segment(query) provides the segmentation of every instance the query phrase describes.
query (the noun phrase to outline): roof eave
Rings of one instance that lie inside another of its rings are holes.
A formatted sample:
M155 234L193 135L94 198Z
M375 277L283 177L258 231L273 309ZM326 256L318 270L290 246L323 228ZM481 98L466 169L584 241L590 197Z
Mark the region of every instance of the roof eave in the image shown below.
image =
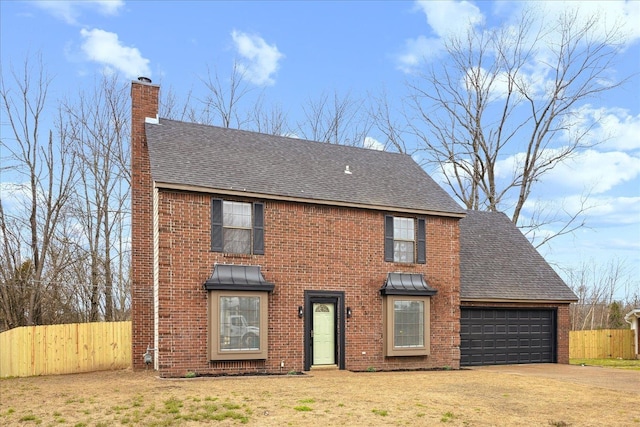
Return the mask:
M460 302L462 306L465 303L515 303L520 304L524 303L529 304L567 304L579 301L576 299L559 299L554 298L546 299L535 299L527 298L529 299L515 298L476 298L462 297L461 295Z
M625 315L624 319L627 323L631 323L631 317L640 318L640 308L637 308L630 311L630 312Z
M371 204L353 203L329 200L287 196L273 194L259 193L241 190L213 188L154 181L155 188L178 191L184 191L246 197L271 200L286 201L302 203L308 203L334 206L386 211L435 216L456 218L460 219L465 217L467 213L461 212L448 212L402 207L386 206Z

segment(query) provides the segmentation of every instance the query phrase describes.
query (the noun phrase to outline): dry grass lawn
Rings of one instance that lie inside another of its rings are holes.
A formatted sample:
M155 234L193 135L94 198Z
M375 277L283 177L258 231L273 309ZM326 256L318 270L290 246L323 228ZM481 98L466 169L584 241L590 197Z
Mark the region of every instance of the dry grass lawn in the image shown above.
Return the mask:
M232 378L201 378L177 380L159 380L154 372L123 371L0 380L0 425L15 426L41 425L46 426L114 426L121 425L144 426L190 426L205 423L216 425L293 426L364 426L383 425L406 426L604 426L640 426L640 391L632 393L539 377L495 372L491 370L355 373L345 371L317 372L302 376L271 376Z

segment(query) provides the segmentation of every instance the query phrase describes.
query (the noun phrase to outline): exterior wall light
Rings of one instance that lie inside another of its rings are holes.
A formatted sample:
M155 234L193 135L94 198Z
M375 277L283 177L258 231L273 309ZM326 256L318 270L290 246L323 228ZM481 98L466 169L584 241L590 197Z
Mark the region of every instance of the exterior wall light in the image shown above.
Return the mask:
M347 318L351 318L352 316L352 311L351 307L347 307L346 310L346 316Z
M302 306L298 306L298 311L297 311L299 319L300 318L302 318L304 314L303 309L303 307Z

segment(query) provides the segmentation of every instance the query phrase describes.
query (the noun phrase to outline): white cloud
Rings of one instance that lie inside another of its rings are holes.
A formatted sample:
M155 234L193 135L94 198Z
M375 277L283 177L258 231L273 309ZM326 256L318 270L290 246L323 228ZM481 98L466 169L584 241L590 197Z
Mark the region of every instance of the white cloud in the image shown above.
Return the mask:
M241 70L249 81L257 85L273 85L275 82L273 76L279 67L279 62L284 56L278 49L275 44L271 45L267 44L263 38L234 30L231 35L238 53L244 61L239 64Z
M405 41L405 46L402 53L397 56L398 68L406 73L413 73L423 62L430 62L441 55L444 51L441 39L435 38L428 38L424 36L420 36L414 39L409 39Z
M622 43L622 48L640 39L640 2L627 0L593 1L576 3L571 1L542 1L537 0L526 2L497 2L490 17L505 28L515 28L520 25L518 18L524 9L530 9L537 12L533 28L544 23L548 27L542 33L544 39L535 41L537 48L533 60L523 68L521 76L535 94L543 95L548 89L548 80L553 71L546 64L554 62L551 53L546 47L559 46L562 41L556 24L563 14L576 12L576 25L583 25L595 17L596 21L591 29L592 41L596 42L604 40L611 35L612 30L618 31L619 39L613 41ZM396 58L399 69L406 73L413 73L421 63L434 61L443 54L443 42L451 36L464 37L467 28L483 25L487 19L476 5L470 2L449 0L441 1L418 0L415 7L424 13L433 35L429 37L422 35L406 40L401 52ZM607 76L603 75L600 84L606 86L612 84L615 70L610 70L611 79L607 80ZM540 37L539 33L532 31L530 37Z
M82 44L81 49L89 60L99 63L105 66L107 72L117 71L122 73L125 77L133 79L140 76L145 76L150 77L151 73L149 66L149 60L143 57L137 48L122 45L117 34L98 29L89 30L83 29L79 32L84 40Z
M31 195L29 187L27 183L7 182L0 182L0 200L2 200L4 211L9 214L19 209L18 208L31 200Z
M384 151L384 144L383 144L374 138L368 136L364 139L363 143L363 147L366 148L375 150L380 151Z
M587 191L593 194L599 194L607 192L616 186L634 180L640 176L640 157L625 152L617 151L601 152L591 149L575 153L563 162L558 164L551 170L545 173L540 179L543 188L548 188L556 191L565 190L582 192ZM520 165L524 162L525 157L524 153L519 153L496 162L496 177L501 178L510 177L514 169L521 169ZM551 157L561 149L548 149L541 155Z
M591 143L602 143L599 149L605 149L627 151L640 150L640 114L636 115L629 114L628 110L620 108L594 108L590 105L585 105L575 111L573 118L575 122L571 123L571 133L566 136L568 137L575 133L580 134L584 133L588 130L588 138Z
M613 225L630 225L637 224L640 217L640 197L628 197L622 196L620 197L591 197L589 200L591 207L588 212L588 216L601 223Z
M577 188L579 185L591 187L594 194L598 194L606 192L618 185L632 180L640 175L640 157L635 157L623 152L609 152L603 153L592 150L587 150L568 162L561 164L549 174L549 179Z
M541 15L549 22L556 20L563 14L568 11L577 13L576 18L578 23L585 23L593 17L597 17L593 35L599 40L604 40L612 29L620 30L622 37L621 41L626 44L632 43L640 39L640 6L640 2L628 0L585 1L577 3L573 1L544 1L535 0L528 2L530 7L542 11Z
M479 8L472 3L467 1L455 1L451 0L441 1L420 0L416 2L417 6L422 9L426 16L427 22L435 34L441 38L453 35L458 36L464 35L470 26L474 26L480 24L484 21L484 17Z
M53 1L51 0L35 1L34 4L42 9L46 10L54 16L65 21L67 24L77 24L77 20L81 15L83 10L94 10L103 15L116 15L124 5L124 0L93 0L75 1L59 0Z
M423 1L416 1L416 5L425 15L429 26L436 37L427 37L423 35L406 40L402 52L396 56L399 69L406 73L412 73L423 63L432 61L444 53L443 39L452 35L463 36L470 26L474 26L483 22L484 18L478 7L467 1Z

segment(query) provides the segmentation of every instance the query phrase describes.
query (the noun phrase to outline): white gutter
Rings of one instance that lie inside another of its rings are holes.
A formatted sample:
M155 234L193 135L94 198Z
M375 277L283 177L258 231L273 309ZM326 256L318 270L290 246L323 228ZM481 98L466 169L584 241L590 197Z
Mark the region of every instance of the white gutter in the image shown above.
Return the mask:
M638 326L639 321L640 317L640 308L636 308L631 311L625 315L624 320L631 325L631 329L634 330L634 343L636 359L640 357L639 340L638 334L640 333ZM631 321L633 317L635 321Z
M640 318L640 308L635 308L630 312L625 315L624 320L631 325L631 329L637 329L633 326L635 326L635 322L631 321L632 317L639 318Z

